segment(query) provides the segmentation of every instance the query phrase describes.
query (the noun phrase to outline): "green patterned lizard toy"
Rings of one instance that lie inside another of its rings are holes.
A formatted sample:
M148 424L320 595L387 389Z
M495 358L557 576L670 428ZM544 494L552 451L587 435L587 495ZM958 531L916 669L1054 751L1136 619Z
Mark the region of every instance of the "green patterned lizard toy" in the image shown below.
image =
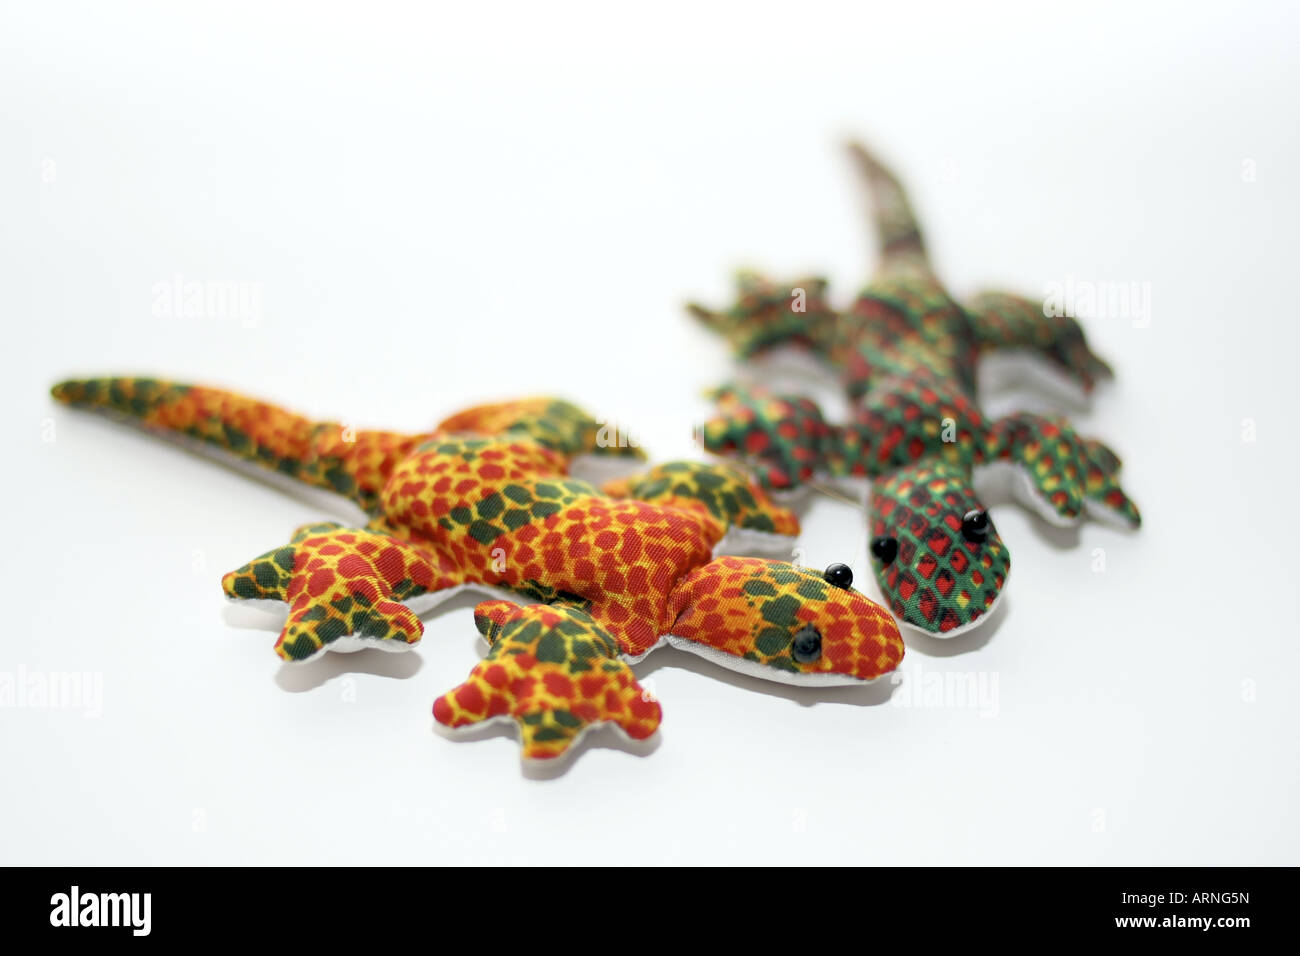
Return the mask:
M701 430L708 450L746 461L767 488L787 491L820 479L869 479L870 550L876 579L893 612L904 624L937 637L955 637L988 620L1009 575L1010 555L973 488L974 470L998 469L1011 478L1016 498L1054 524L1073 525L1088 515L1136 529L1140 512L1118 484L1119 458L1101 442L1080 437L1066 420L1022 413L991 421L980 410L975 393L977 360L989 351L1014 350L1030 377L1048 377L1085 397L1111 371L1091 350L1077 320L1046 315L1042 304L1012 295L990 292L964 304L955 301L934 273L908 200L895 176L860 145L850 148L871 192L883 258L875 277L845 312L828 304L825 280L813 278L782 285L752 273L741 274L738 302L724 312L691 305L694 315L726 338L741 359L791 344L810 352L837 376L850 401L849 421L831 424L811 399L733 384L717 390L718 412Z
M839 563L821 572L777 561L735 555L730 546L777 542L787 550L798 521L741 472L727 465L674 461L598 488L569 476L571 461L585 454L640 457L639 451L603 439L600 424L566 401L538 398L470 408L422 435L356 429L310 419L237 393L139 378L106 378L63 382L52 389L57 401L104 412L293 481L345 495L371 516L361 527L324 523L302 526L285 542L223 577L223 590L230 599L274 602L289 608L275 651L287 662L304 662L328 651L405 650L420 640L423 628L418 615L464 587L494 596L475 608L476 625L492 647L467 680L435 701L434 718L450 731L495 722L518 725L525 760L561 756L590 727L610 723L631 739L645 739L658 729L659 703L639 685L630 666L661 646L675 646L734 670L769 680L815 686L864 683L895 670L904 652L898 629L888 612L852 589L850 569Z

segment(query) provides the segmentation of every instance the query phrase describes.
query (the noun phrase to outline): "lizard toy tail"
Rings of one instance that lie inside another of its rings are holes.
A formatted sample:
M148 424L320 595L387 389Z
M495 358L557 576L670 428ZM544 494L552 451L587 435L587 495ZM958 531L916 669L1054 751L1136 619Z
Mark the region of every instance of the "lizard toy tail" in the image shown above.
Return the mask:
M883 272L916 271L929 274L930 268L922 234L906 193L896 176L861 144L854 142L848 145L850 155L868 187L871 201L874 222L881 244Z
M227 454L236 459L348 497L372 513L384 483L395 464L407 456L422 436L390 432L361 430L335 423L314 421L284 408L233 392L145 378L96 378L61 382L51 389L52 396L63 404L100 411L138 423L149 430L186 438Z

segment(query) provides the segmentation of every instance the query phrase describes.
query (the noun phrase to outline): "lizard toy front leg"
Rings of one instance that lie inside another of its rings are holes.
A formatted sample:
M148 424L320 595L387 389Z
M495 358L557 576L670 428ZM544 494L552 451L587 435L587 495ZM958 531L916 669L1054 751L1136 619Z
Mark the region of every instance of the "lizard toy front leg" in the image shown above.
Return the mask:
M748 388L737 385L725 385L713 391L712 396L716 402L716 414L704 423L699 435L703 447L712 453L740 460L752 471L762 487L777 491L793 490L826 469L832 436L831 429L819 407L810 399L800 396L776 394L760 387Z
M507 719L518 726L524 760L554 759L568 751L589 728L612 723L627 737L639 741L651 736L660 724L661 710L657 701L638 683L630 666L621 659L618 640L579 607L537 604L520 606L501 601L484 602L475 609L475 625L492 646L487 656L473 669L467 680L435 701L432 713L439 724L454 730Z
M799 521L793 511L778 504L745 472L726 464L692 461L673 461L656 466L643 473L607 482L601 490L615 498L630 498L649 503L687 509L698 509L721 521L732 530L772 537L772 543L784 548L799 532Z
M1087 515L1132 529L1141 525L1140 511L1119 484L1120 458L1100 441L1082 438L1067 421L1023 413L997 420L991 432L988 460L1013 465L1020 479L1014 490L1018 498L1051 523L1068 526L1079 522Z

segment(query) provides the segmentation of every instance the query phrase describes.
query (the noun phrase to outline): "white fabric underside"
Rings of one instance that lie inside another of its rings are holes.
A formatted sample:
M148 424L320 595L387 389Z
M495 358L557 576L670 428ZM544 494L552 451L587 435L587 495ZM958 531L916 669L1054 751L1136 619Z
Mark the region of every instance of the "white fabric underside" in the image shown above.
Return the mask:
M712 551L713 556L728 555L746 556L751 555L768 556L783 555L789 557L792 553L796 537L778 534L752 529L730 526L724 536L714 547Z
M1080 385L1036 352L1025 349L1000 349L981 356L976 369L977 391L981 397L1012 391L1018 386L1026 386L1044 396L1078 409L1086 409L1090 403L1089 396Z

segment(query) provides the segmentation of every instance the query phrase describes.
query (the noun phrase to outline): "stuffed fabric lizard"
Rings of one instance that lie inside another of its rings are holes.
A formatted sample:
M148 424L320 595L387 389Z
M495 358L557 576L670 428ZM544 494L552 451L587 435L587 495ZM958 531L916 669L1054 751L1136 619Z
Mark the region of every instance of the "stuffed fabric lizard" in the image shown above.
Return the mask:
M871 681L895 669L904 654L899 632L888 612L852 589L852 574L844 564L820 572L764 558L713 555L730 527L761 535L794 535L798 520L731 466L676 461L599 489L569 476L569 464L581 454L637 456L640 452L601 441L598 424L571 403L543 398L476 407L456 414L425 435L353 429L307 418L236 393L137 378L66 381L51 390L59 402L100 410L350 499L372 516L362 528L324 522L301 527L284 543L224 576L221 586L231 599L283 602L290 610L274 649L285 661L302 662L326 653L372 647L403 651L421 640L422 624L418 615L466 586L502 596L476 606L475 624L492 647L467 680L435 701L434 717L449 729L507 720L518 724L524 759L558 757L592 726L610 722L633 740L648 737L660 724L660 706L638 683L630 666L660 646L674 645L734 670L775 681L822 686Z
M873 571L892 612L905 624L937 637L953 637L986 622L1010 574L1010 553L973 489L973 470L996 467L1010 473L1017 498L1054 524L1071 525L1091 516L1136 529L1140 512L1119 485L1120 459L1101 442L1080 437L1066 420L1021 413L992 422L981 413L975 393L976 360L995 349L1019 352L1025 372L1041 379L1043 371L1084 397L1112 371L1091 350L1077 321L1067 316L1048 317L1040 303L1007 294L987 293L964 305L954 300L933 272L909 201L895 176L861 146L850 148L873 198L883 260L875 276L847 311L838 311L827 302L825 280L813 278L782 285L750 272L740 275L738 301L725 312L692 305L691 311L745 359L786 344L806 348L837 376L850 401L849 421L831 424L810 398L729 385L715 392L719 411L701 430L706 449L747 461L764 487L783 491L820 479L869 478L869 519Z

